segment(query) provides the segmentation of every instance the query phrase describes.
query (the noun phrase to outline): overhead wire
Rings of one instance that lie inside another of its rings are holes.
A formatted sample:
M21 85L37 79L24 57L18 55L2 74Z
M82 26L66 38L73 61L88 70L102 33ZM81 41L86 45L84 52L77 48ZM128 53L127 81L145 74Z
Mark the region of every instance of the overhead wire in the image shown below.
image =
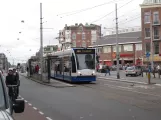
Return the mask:
M66 15L68 16L71 15L76 14L81 12L85 12L85 11L93 9L99 7L112 3L116 1L119 1L117 0L111 0L111 1L101 4L91 7L82 9L69 12L61 13L56 16Z
M142 18L139 16L136 17L126 22L120 24L122 25L130 22L137 19Z
M116 11L114 10L112 11L111 12L107 14L102 17L98 18L100 19L95 20L92 22L90 23L94 23L106 17ZM127 5L133 1L135 0L130 0L130 1L126 3L118 8L117 9L117 10L122 8L123 7Z
M139 14L135 15L134 17L130 17L130 20L137 17L141 17L141 15ZM120 20L122 21L118 22L119 23L123 23L127 20Z
M120 16L117 17L119 18L124 17L126 14L135 10L138 10L136 9L137 8L133 9L124 14ZM117 19L115 18L112 20L115 21Z

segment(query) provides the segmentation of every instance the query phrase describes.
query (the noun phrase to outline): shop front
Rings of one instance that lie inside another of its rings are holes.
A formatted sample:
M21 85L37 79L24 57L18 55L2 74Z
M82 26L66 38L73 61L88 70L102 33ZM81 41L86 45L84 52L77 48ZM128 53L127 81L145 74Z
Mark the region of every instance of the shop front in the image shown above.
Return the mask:
M127 53L125 54L120 54L120 60L122 61L122 65L129 64L134 64L134 54L132 53Z
M153 59L154 65L161 64L161 56L159 55L157 55L153 57ZM146 64L150 62L151 62L151 57L149 57L149 59L145 57L144 56L143 63Z

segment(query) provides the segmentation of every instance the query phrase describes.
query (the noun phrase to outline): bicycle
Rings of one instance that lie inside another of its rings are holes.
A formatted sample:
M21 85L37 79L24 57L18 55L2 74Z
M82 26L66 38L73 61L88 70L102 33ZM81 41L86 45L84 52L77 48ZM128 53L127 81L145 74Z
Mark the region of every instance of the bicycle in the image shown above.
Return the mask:
M8 88L12 88L12 92L10 93L9 94L11 101L14 103L18 96L17 89L18 85L7 85ZM10 91L9 90L9 92L10 92Z

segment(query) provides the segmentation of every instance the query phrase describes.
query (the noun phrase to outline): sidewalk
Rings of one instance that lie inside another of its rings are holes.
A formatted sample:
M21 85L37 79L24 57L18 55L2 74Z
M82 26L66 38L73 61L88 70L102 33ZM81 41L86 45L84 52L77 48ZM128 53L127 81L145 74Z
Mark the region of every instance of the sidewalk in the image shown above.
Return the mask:
M25 77L38 83L49 86L58 88L71 87L76 87L74 85L66 83L52 79L50 79L50 83L48 83L41 81L37 79L35 79L39 76L27 77L27 73L20 73L20 75Z
M117 79L117 78L116 74L113 73L109 76L107 73L106 77L104 73L98 73L98 78L105 79L109 79L107 80L113 79L111 80L116 80L124 82L136 83L141 84L148 84L148 79L146 75L146 73L144 73L143 77L141 76L133 77L129 76L127 77L124 75L120 74L120 79ZM154 77L153 79L153 74L151 77L151 83L156 84L159 86L161 86L161 78L159 79L157 74L155 79Z

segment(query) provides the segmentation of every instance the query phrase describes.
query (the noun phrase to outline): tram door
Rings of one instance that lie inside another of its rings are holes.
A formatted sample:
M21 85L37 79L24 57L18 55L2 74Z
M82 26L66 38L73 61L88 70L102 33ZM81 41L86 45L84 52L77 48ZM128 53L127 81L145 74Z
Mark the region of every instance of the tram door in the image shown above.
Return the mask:
M64 56L63 60L62 64L63 62L63 79L65 80L69 80L70 82L71 78L71 60L70 56Z
M50 62L51 67L50 68L51 73L51 77L55 77L56 76L57 66L56 68L57 64L56 65L57 60L55 59L51 59Z

